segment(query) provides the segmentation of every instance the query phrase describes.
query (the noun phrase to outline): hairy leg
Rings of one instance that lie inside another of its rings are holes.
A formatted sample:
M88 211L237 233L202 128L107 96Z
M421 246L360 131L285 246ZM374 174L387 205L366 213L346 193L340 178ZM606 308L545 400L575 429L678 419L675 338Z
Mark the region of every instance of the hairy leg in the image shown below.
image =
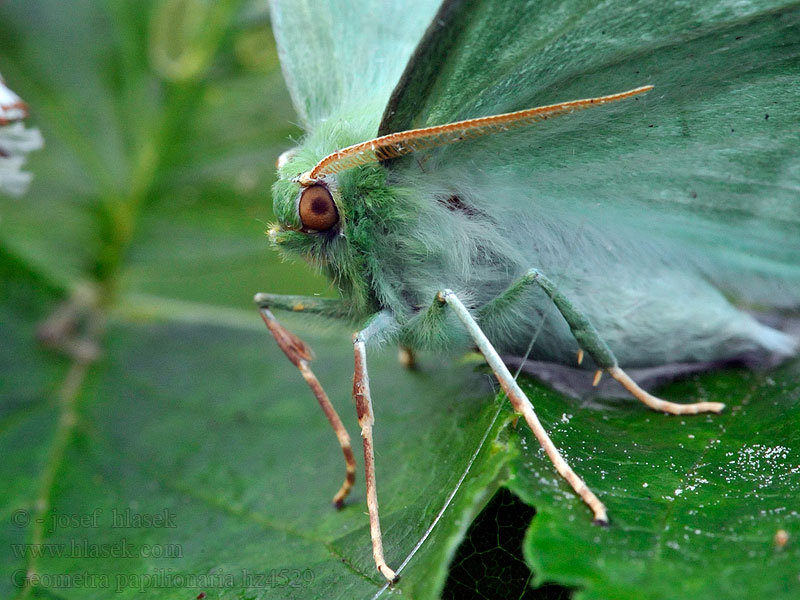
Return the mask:
M595 385L599 382L600 376L604 370L625 387L628 392L650 408L670 414L696 414L706 412L721 412L724 408L724 404L715 402L703 402L688 404L678 404L660 399L650 394L637 385L618 364L615 356L586 315L579 310L557 287L550 279L536 269L531 269L497 298L483 308L480 313L481 317L491 317L492 314L507 308L519 299L523 291L535 285L540 287L547 294L566 321L579 346L578 353L578 363L582 362L584 350L600 368L595 377Z
M435 302L444 308L445 304L454 311L487 361L516 412L521 413L558 472L589 507L593 512L595 524L608 525L608 519L605 506L565 461L541 424L530 402L490 342L456 294L449 290L445 290L439 293Z

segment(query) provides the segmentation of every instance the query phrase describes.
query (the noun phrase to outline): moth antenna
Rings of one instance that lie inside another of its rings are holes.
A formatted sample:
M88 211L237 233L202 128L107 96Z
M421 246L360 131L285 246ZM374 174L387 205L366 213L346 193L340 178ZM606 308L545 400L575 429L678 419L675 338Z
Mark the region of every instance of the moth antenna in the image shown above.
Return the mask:
M338 150L322 159L309 171L299 176L297 180L303 186L310 185L324 176L366 164L396 158L410 153L471 139L497 132L507 131L577 111L626 99L653 90L653 85L647 85L624 92L610 95L566 102L497 115L477 118L442 125L399 132L386 135Z

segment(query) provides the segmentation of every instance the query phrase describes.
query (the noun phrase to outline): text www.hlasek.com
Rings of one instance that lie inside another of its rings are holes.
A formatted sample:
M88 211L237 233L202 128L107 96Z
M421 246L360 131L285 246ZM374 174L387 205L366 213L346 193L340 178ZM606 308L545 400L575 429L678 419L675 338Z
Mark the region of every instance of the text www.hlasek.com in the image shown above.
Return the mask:
M183 558L183 548L181 544L174 543L158 544L137 544L130 542L127 538L123 538L113 543L93 543L86 538L69 540L69 543L47 543L31 544L23 543L11 544L11 550L14 558L62 558L66 557L75 558Z

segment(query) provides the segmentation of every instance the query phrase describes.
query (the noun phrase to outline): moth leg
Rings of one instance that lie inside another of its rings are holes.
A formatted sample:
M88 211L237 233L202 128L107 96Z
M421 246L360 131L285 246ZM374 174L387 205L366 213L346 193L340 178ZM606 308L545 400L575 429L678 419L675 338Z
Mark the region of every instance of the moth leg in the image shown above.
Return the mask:
M565 461L541 424L530 402L490 342L465 306L451 290L444 290L438 294L436 302L450 307L457 315L490 366L516 412L521 413L558 472L589 507L594 515L594 523L601 525L609 524L605 506Z
M568 324L572 333L580 347L579 358L582 359L584 349L601 369L605 370L616 380L621 383L630 394L652 409L670 414L696 414L706 412L720 413L726 405L716 402L703 402L688 404L678 404L660 399L650 394L637 385L618 365L616 357L589 320L555 285L550 279L536 269L531 269L502 295L485 308L492 310L506 306L515 300L525 288L535 285L540 286L550 298ZM595 380L596 384L602 371L598 371Z
M416 369L417 365L416 360L416 356L414 350L408 346L400 345L398 353L398 361L406 368L410 370Z
M294 312L302 312L332 318L344 318L348 316L347 306L339 300L335 299L277 294L259 293L254 296L254 301L260 308L284 310Z
M309 366L312 356L310 348L301 340L278 322L265 302L269 299L266 294L258 294L256 300L260 306L260 313L264 321L280 348L294 365L298 368L317 400L334 431L338 440L344 456L346 471L345 477L341 487L333 498L333 503L336 508L341 508L355 481L356 466L350 438L339 416L321 385ZM282 308L292 305L299 297L290 296L284 298L284 302L275 302ZM309 302L319 302L321 299L309 298ZM269 298L281 298L276 295Z
M377 570L390 582L395 582L399 577L386 563L383 552L382 537L379 516L374 458L373 435L374 417L370 392L366 358L366 343L385 323L387 319L393 319L386 313L380 313L375 320L363 330L354 334L353 339L355 365L353 383L353 395L356 405L358 420L360 426L364 452L365 478L373 555Z

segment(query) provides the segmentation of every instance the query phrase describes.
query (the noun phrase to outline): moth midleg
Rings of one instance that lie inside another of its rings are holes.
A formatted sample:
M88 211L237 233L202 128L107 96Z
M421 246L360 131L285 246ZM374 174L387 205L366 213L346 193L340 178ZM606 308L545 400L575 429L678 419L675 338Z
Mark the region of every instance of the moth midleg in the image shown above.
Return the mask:
M536 415L532 405L490 342L465 306L451 290L445 290L439 293L436 302L450 307L456 314L490 366L516 412L521 413L558 472L570 485L593 512L595 524L608 524L608 519L605 506L572 469L559 452Z
M332 501L336 508L341 508L355 481L356 466L350 438L339 416L321 385L309 366L312 356L310 349L305 343L278 322L266 304L266 295L258 294L255 301L259 302L261 316L280 348L298 369L309 386L335 433L344 457L346 470L344 481ZM284 304L291 305L298 297L291 296ZM320 299L309 298L310 301L317 301Z
M547 294L566 321L579 346L581 359L584 351L590 355L598 367L608 372L615 380L619 381L631 395L652 409L670 414L696 414L706 412L721 412L725 405L717 402L703 402L688 404L679 404L663 400L650 394L637 385L618 365L616 357L585 314L580 311L557 287L549 278L536 269L531 269L514 283L500 296L484 307L481 311L481 316L489 316L492 312L503 309L517 300L525 289L538 285ZM595 382L600 379L596 375Z
M409 347L404 345L400 345L398 352L398 360L406 369L412 370L416 368L417 364L416 355L413 349Z
M397 581L397 574L386 563L384 556L380 523L375 470L373 437L374 415L372 406L366 357L366 342L371 337L375 330L381 328L380 317L389 317L384 313L379 313L378 318L374 319L371 324L353 335L354 357L353 395L356 405L357 415L363 443L364 457L365 479L373 556L377 570L390 582Z

